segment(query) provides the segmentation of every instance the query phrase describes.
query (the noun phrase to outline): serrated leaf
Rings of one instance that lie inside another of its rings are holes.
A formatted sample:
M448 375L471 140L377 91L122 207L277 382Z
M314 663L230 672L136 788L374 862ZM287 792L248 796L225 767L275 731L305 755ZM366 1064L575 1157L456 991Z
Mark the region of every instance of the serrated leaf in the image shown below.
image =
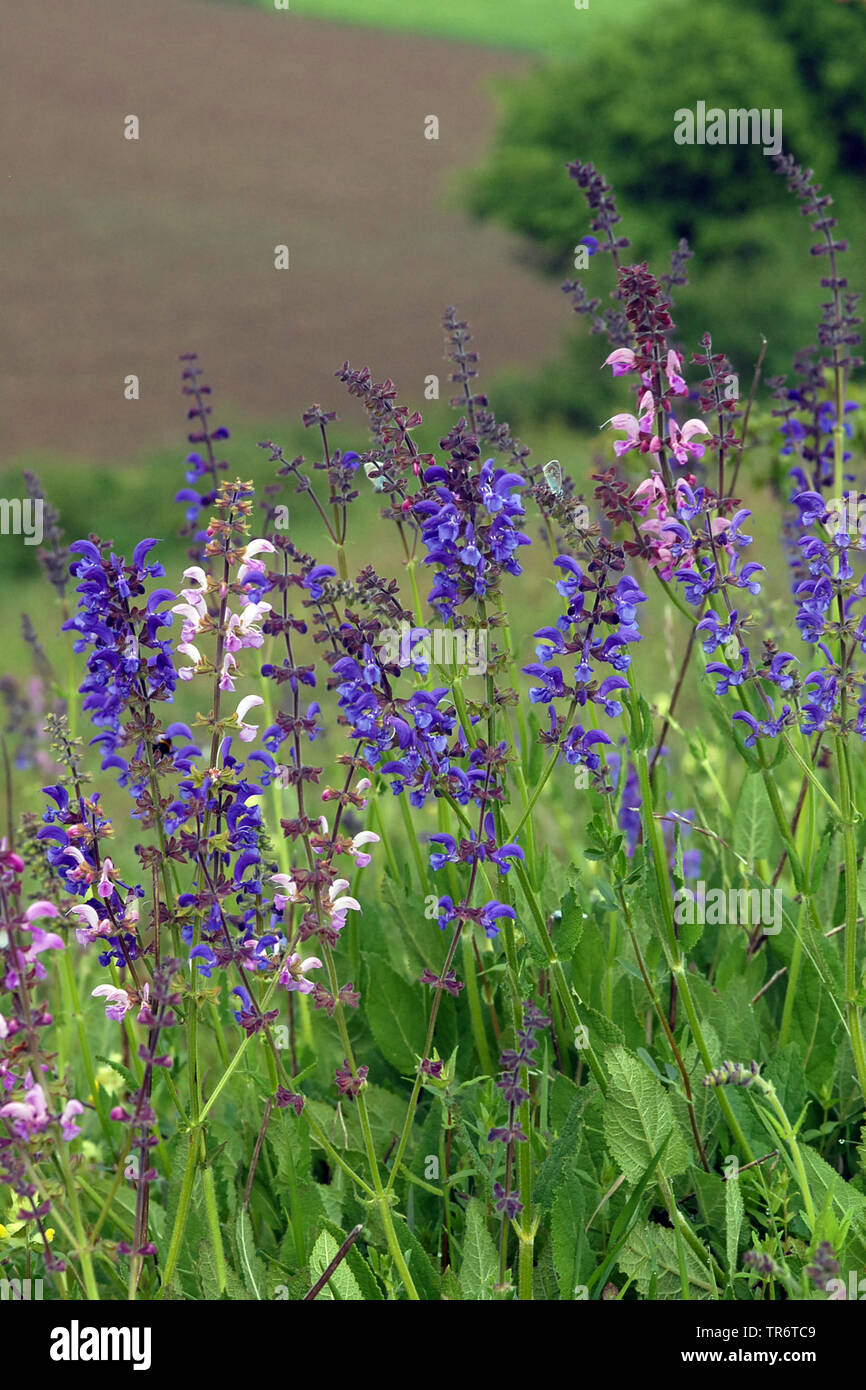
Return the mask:
M554 1263L560 1295L563 1300L574 1298L575 1285L585 1282L590 1267L591 1253L585 1230L587 1217L583 1190L576 1180L576 1176L573 1171L560 1187L554 1201L551 1217L551 1237Z
M255 1252L255 1246L251 1224L247 1213L241 1209L237 1216L235 1230L241 1274L246 1287L254 1299L261 1300L265 1297L265 1278L263 1268Z
M101 1054L95 1054L97 1060L110 1068L125 1081L130 1091L137 1092L139 1088L139 1083L135 1078L130 1070L119 1063Z
M617 1263L624 1274L634 1280L639 1293L645 1298L664 1299L682 1299L679 1258L676 1235L673 1230L651 1222L642 1222L635 1226L618 1257ZM691 1297L697 1300L716 1298L716 1289L707 1262L702 1262L690 1246L684 1245L685 1268ZM654 1292L649 1292L654 1282Z
M737 1270L739 1242L744 1216L744 1206L739 1181L733 1177L725 1183L725 1213L726 1259L728 1276L732 1281Z
M460 1284L467 1299L487 1301L493 1299L493 1288L498 1276L498 1258L496 1249L486 1227L484 1207L478 1199L472 1198L467 1207L462 1260L460 1270Z
M677 1121L669 1094L641 1063L621 1046L613 1046L604 1053L604 1067L608 1082L603 1124L606 1142L612 1157L629 1182L633 1184L639 1181L653 1155L670 1132L670 1137L661 1166L666 1177L684 1172L689 1160L688 1146Z
M403 1073L414 1073L418 1058L423 1052L425 1033L424 1011L418 989L411 986L381 957L364 955L367 983L365 989L366 1018L378 1046L386 1060Z
M846 1256L853 1259L859 1268L866 1265L866 1197L843 1178L811 1147L801 1143L799 1147L816 1210L822 1209L829 1193L835 1210L841 1215L851 1214L852 1226L846 1245Z
M579 943L584 928L584 909L573 887L569 889L560 903L561 920L554 930L553 939L555 948L559 957L567 967Z
M382 1301L383 1295L380 1286L357 1244L352 1244L346 1253L345 1262L357 1281L364 1301ZM324 1227L341 1246L347 1235L334 1223L326 1222Z
M734 824L733 847L751 866L768 855L772 846L775 823L762 778L758 775L747 775L744 779L734 812Z
M582 1087L574 1096L566 1119L557 1138L554 1142L547 1158L542 1166L535 1194L535 1199L542 1213L551 1207L567 1166L573 1159L580 1135L582 1113L590 1093L587 1087Z
M316 1296L320 1300L364 1301L364 1296L354 1275L344 1258ZM310 1257L310 1272L313 1285L319 1279L338 1252L339 1247L336 1241L328 1231L322 1231L317 1240Z

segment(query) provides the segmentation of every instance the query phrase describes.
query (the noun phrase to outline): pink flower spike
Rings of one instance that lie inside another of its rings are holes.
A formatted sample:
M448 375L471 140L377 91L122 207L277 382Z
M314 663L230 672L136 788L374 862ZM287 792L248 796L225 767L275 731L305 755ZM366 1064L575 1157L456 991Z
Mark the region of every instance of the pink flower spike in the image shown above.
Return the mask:
M88 904L78 904L69 909L69 915L74 915L84 920L92 930L97 930L99 923L98 914L93 906Z
M260 553L275 553L275 548L272 543L265 539L261 538L249 542L240 555L240 567L238 573L238 581L242 583L249 579L251 575L264 573L266 567L262 561L256 558Z
M149 1027L156 1021L150 1007L150 984L146 983L143 988L141 994L141 1004L136 1023Z
M183 578L193 580L198 587L198 592L202 593L206 592L208 584L207 576L203 568L197 566L193 566L183 570Z
M232 673L237 666L237 662L231 652L226 652L221 668L219 680L219 686L220 690L234 693L235 689L234 679Z
M631 502L640 515L646 516L652 505L656 505L658 516L666 516L667 506L667 493L660 474L652 472L649 478L643 481L634 491L631 498Z
M27 1139L43 1130L50 1121L43 1088L38 1084L26 1090L23 1101L12 1101L0 1107L0 1116L11 1120L13 1130L19 1137Z
M348 910L362 911L360 903L354 898L350 896L342 896L333 901L330 908L330 912L335 915L342 915Z
M191 680L195 674L202 661L201 654L197 647L190 642L185 641L178 644L177 651L191 658L195 664L194 666L182 667L178 669L178 674L179 678L185 681Z
M635 354L631 349L619 348L614 351L607 357L602 365L612 367L614 377L622 376L635 369Z

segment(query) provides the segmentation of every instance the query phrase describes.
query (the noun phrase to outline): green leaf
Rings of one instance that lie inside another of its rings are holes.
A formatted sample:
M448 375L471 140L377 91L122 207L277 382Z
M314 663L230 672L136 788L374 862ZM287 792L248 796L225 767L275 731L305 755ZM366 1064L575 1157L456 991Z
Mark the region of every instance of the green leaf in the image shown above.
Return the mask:
M460 1283L466 1299L487 1301L493 1299L493 1287L498 1278L498 1258L496 1249L486 1227L484 1207L479 1200L472 1198L467 1207L462 1259L460 1270Z
M354 1276L361 1291L361 1295L364 1301L383 1301L383 1294L380 1286L357 1244L352 1244L344 1257L344 1262ZM348 1233L343 1231L334 1223L325 1221L324 1227L337 1242L338 1248L342 1245Z
M140 1083L136 1080L131 1071L117 1062L101 1054L95 1054L96 1060L107 1066L124 1079L130 1091L137 1092L139 1088Z
M739 1242L744 1216L744 1206L739 1181L732 1177L725 1183L725 1221L726 1243L726 1260L729 1279L733 1281L737 1269Z
M605 1050L604 1068L609 1081L603 1120L606 1142L612 1157L630 1183L639 1182L652 1156L670 1132L671 1138L664 1155L663 1171L668 1177L683 1172L688 1164L689 1154L686 1141L675 1117L670 1097L665 1089L640 1062L620 1045Z
M769 854L772 846L775 823L762 778L757 775L747 775L744 779L734 813L734 827L733 846L736 852L741 855L752 865Z
M404 1074L413 1074L417 1065L417 1058L422 1055L425 1038L424 1011L418 989L411 986L381 957L364 954L366 981L364 993L367 1020L375 1040L385 1059Z
M247 1212L241 1210L237 1217L235 1230L241 1274L245 1285L255 1299L262 1300L265 1295L265 1277L261 1263L256 1254L252 1228Z
M554 930L553 939L557 954L567 967L579 943L583 931L584 921L584 909L573 888L569 889L560 903L561 921Z
M655 1278L654 1298L680 1300L682 1296L679 1259L676 1235L672 1229L660 1226L652 1222L642 1222L635 1226L618 1258L618 1264L623 1273L634 1281L640 1294L645 1298L649 1298L651 1281ZM716 1288L709 1271L709 1253L705 1262L688 1246L683 1243L685 1268L691 1298L698 1300L716 1298Z
M442 1275L442 1299L448 1301L462 1301L464 1297L462 1289L457 1278L454 1273L452 1268L449 1266Z
M591 1274L588 1283L589 1290L596 1285L602 1290L617 1259L618 1254L636 1223L644 1192L655 1175L657 1166L672 1135L671 1130L660 1147L651 1158L640 1180L617 1215L610 1233L607 1252L603 1260Z
M852 1225L845 1249L846 1256L854 1260L859 1268L866 1265L866 1197L843 1178L811 1147L801 1143L799 1147L816 1210L823 1209L829 1193L834 1212L842 1216L850 1213Z
M199 1241L197 1270L203 1297L209 1301L219 1301L224 1298L234 1300L244 1300L248 1298L247 1291L232 1269L227 1267L225 1292L220 1293L214 1251L211 1239Z
M429 1256L413 1233L404 1225L397 1224L397 1238L420 1299L427 1301L438 1301L440 1297L440 1278Z
M545 1212L551 1207L564 1176L567 1167L573 1159L581 1132L581 1117L590 1092L587 1087L582 1087L575 1095L566 1119L557 1138L551 1147L549 1154L542 1167L534 1196L540 1211Z
M551 1237L554 1263L560 1295L563 1300L574 1298L575 1285L585 1282L591 1266L591 1251L585 1231L587 1216L583 1189L572 1170L557 1192L551 1215Z
M344 1258L316 1297L323 1300L364 1301L364 1296L354 1275ZM339 1247L336 1241L328 1231L322 1231L315 1244L310 1259L310 1269L312 1285L320 1278L329 1264L337 1254Z

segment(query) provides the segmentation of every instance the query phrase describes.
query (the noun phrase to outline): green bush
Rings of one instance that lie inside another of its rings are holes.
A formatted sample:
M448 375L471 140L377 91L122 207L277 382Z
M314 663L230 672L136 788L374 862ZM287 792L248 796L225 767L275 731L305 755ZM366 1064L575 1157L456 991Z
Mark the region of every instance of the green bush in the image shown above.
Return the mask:
M613 184L634 260L648 259L656 274L667 269L669 253L681 237L687 237L701 266L700 290L682 289L678 302L683 346L691 350L711 322L715 341L742 373L750 372L764 334L769 340L767 370L786 371L789 351L776 345L811 341L818 312L815 268L802 256L808 233L760 145L681 145L674 142L674 111L705 102L707 107L782 109L783 147L816 169L836 198L848 230L855 231L864 209L862 182L849 175L840 185L841 154L832 122L817 119L815 94L806 89L794 45L777 26L746 8L709 4L695 11L673 0L653 13L652 25L631 29L629 43L612 33L595 40L578 61L536 70L527 78L501 85L502 119L490 158L464 183L464 197L476 217L497 220L528 237L526 258L549 274L572 278L574 246L589 227L585 204L563 168L570 159L590 160ZM542 407L584 426L597 416L599 398L594 386L579 388L600 348L582 333L580 345L569 345L567 360L544 371L543 380L514 392L507 405L515 416ZM591 294L605 296L613 284L600 256L584 277ZM851 265L852 278L859 270L856 254Z

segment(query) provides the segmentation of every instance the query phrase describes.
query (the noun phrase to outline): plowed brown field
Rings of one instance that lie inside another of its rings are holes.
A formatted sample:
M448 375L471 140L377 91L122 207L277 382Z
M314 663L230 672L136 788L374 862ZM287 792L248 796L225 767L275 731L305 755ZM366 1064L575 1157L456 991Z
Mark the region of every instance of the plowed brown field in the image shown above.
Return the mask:
M296 415L313 400L341 408L346 398L332 374L345 358L395 378L406 396L421 402L424 375L443 371L439 317L450 302L471 320L485 369L536 361L557 342L567 320L555 290L515 263L513 244L498 230L474 225L448 202L449 174L474 163L489 139L495 112L486 79L523 68L526 60L503 53L298 19L295 15L172 0L4 0L0 25L2 84L0 236L0 452L6 461L25 450L61 450L96 459L125 457L179 439L178 352L197 349L222 400L251 418ZM124 401L123 378L140 377L141 400ZM424 117L434 113L440 120L440 140L424 139ZM124 118L133 113L141 121L138 141L123 138ZM274 270L275 245L289 245L290 269Z

